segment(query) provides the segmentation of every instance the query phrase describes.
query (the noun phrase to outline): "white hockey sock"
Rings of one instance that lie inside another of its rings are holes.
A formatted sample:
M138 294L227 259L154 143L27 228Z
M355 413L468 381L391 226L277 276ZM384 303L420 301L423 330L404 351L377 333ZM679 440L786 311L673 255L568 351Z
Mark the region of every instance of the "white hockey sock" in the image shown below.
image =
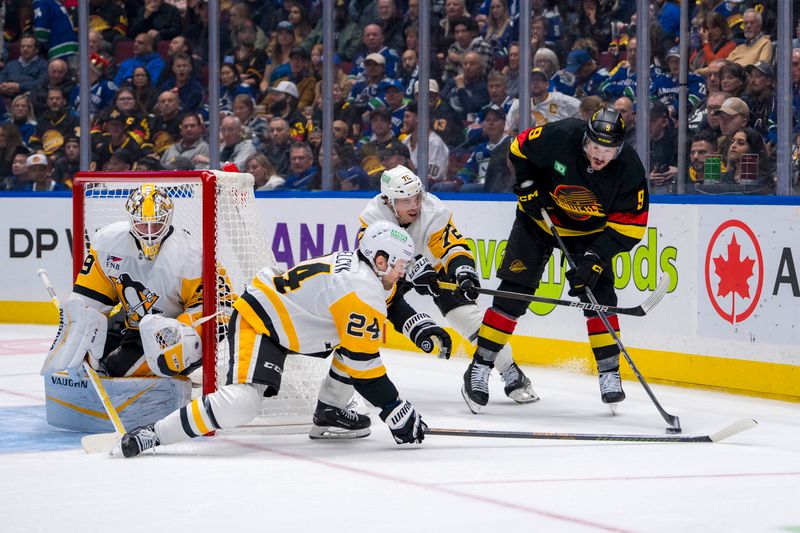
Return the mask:
M477 341L477 335L483 320L483 315L477 305L465 305L452 309L445 317L449 324L461 335L468 340L474 347ZM494 362L496 369L501 373L506 371L514 362L513 355L510 344L506 344L499 352Z
M327 374L320 389L318 399L324 403L344 410L354 395L355 390L352 384L343 383Z

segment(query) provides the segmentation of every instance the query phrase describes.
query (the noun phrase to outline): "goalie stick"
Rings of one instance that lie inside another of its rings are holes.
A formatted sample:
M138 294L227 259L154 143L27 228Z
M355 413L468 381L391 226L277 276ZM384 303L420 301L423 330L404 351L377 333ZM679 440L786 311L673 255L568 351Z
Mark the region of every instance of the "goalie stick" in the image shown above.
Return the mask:
M110 420L116 431L113 433L96 434L84 436L81 440L82 446L87 453L95 453L104 449L108 442L112 440L111 446L119 440L126 432L123 424L97 373L90 365L85 358L82 365L86 373ZM51 301L57 309L60 309L60 303L47 273L45 269L39 269L37 273L51 298Z
M567 433L529 432L485 430L428 428L424 431L426 436L431 435L463 437L476 437L547 440L572 440L618 442L686 443L719 442L756 426L758 421L751 419L742 419L714 433L706 435L689 436L675 435L639 435L617 434Z
M615 342L642 386L662 417L669 425L668 431L679 433L681 432L680 422L678 417L665 411L634 363L608 319L604 311L596 310L597 315L612 338ZM563 240L558 232L545 208L541 208L541 213L544 221L550 231L557 242L571 270L577 270L577 265L571 256L568 252ZM598 303L590 288L586 286L585 293L591 304L597 305Z
M483 288L476 288L477 293L526 301L578 308L584 310L633 316L644 316L658 304L669 289L670 277L666 272L654 292L640 305L633 307L618 307L587 302L549 298L521 293ZM458 290L458 285L454 283L438 281L439 287L446 290Z

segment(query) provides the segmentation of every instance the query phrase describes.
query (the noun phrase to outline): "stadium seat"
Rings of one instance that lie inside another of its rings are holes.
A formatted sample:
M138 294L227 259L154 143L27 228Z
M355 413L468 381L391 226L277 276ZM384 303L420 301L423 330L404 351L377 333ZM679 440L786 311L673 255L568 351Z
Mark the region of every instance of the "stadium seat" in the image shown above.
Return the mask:
M610 52L604 51L599 54L598 63L600 67L610 70L615 66L615 58Z
M168 52L170 41L168 40L160 40L157 45L157 50L156 50L165 62L168 60Z
M8 44L8 61L10 61L18 58L20 54L20 46L18 41L15 41Z
M123 61L133 56L133 40L120 40L115 43L114 56L115 63L118 65L121 65Z

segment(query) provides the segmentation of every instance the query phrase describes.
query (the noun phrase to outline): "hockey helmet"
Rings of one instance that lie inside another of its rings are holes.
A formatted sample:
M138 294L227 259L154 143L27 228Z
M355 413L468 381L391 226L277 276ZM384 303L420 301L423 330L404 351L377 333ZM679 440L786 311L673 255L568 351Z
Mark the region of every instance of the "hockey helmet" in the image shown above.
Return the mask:
M126 203L126 209L128 213L131 225L131 232L138 242L145 257L151 260L155 258L158 253L161 243L170 231L174 208L173 202L164 190L153 184L143 184L134 189L131 193Z
M398 204L403 205L420 207L425 191L421 179L412 171L404 166L400 165L389 170L384 171L381 177L381 194L384 198L387 204L392 208L396 216L398 213L397 209Z
M412 260L414 256L414 242L410 235L400 227L389 221L382 220L371 223L365 230L359 242L359 251L368 261L378 276L383 276L396 266L399 261L404 261L403 266ZM379 270L374 262L381 253L387 256L388 268L384 271Z
M625 128L621 115L618 111L610 109L601 109L594 113L587 125L586 132L586 137L591 141L601 146L610 147L616 147L621 146L624 140Z

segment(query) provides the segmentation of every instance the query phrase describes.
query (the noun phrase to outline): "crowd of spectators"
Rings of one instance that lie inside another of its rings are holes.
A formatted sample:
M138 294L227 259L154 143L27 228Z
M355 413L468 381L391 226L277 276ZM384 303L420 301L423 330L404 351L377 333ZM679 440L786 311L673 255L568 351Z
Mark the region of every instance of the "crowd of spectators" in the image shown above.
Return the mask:
M335 0L333 94L322 95L322 0L221 0L221 71L208 72L208 2L204 0L89 0L91 167L100 170L209 168L208 120L208 78L220 78L220 158L254 174L258 191L320 190L322 101L329 97L334 104L333 185L336 190L376 190L382 171L400 164L414 168L418 146L418 106L419 0ZM775 83L776 0L699 0L691 3L689 57L679 55L679 0L651 0L650 124L636 124L636 7L636 0L531 0L531 40L520 43L518 0L431 0L431 50L429 168L420 172L429 190L455 192L509 192L515 181L505 156L519 125L520 46L531 48L531 127L567 117L587 118L602 107L614 107L624 115L628 142L636 144L635 128L647 127L651 141L649 176L654 193L676 193L677 161L678 76L682 61L688 62L688 186L707 193L773 193L775 188L776 114ZM21 0L5 3L5 46L0 63L0 190L67 190L78 167L77 0ZM800 113L800 23L793 53L794 126Z

